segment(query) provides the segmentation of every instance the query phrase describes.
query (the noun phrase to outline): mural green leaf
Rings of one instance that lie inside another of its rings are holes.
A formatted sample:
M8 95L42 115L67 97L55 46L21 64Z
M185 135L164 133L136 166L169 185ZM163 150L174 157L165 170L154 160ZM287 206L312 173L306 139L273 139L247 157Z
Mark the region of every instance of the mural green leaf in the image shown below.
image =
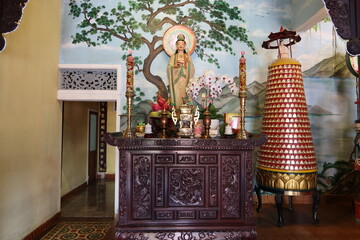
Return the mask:
M142 46L146 46L148 50L148 55L143 62L139 59L136 60L137 72L143 73L146 79L157 87L162 97L167 98L168 92L162 78L151 73L151 66L154 60L164 49L162 42L163 30L175 25L186 25L194 31L197 39L197 46L195 50L200 59L213 64L219 68L220 67L218 59L212 54L207 54L207 49L212 49L216 51L225 51L231 54L235 54L232 47L233 41L244 42L255 55L256 53L253 42L248 39L246 29L239 27L239 23L244 21L241 17L240 10L236 7L232 7L226 1L218 0L211 1L207 0L195 0L191 1L185 0L129 0L127 4L119 2L116 8L109 9L105 6L94 6L90 0L70 0L69 4L70 8L70 14L75 18L80 18L81 22L76 26L80 29L72 38L74 44L85 42L89 46L96 46L102 44L106 44L116 39L121 40L120 48L123 50L138 49ZM150 33L153 37L146 37L145 33ZM232 20L230 25L227 20Z

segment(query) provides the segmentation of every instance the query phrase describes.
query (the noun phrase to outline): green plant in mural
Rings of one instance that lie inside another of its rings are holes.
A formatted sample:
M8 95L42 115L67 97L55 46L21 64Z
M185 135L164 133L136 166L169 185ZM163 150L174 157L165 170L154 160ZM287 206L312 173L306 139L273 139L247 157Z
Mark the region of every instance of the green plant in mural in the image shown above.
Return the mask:
M152 0L129 0L128 4L118 3L117 7L109 10L104 6L94 6L91 0L70 0L70 13L73 17L82 19L78 26L81 30L73 36L73 44L85 42L89 46L94 46L111 42L114 37L122 41L120 46L122 50L133 49L140 49L141 46L146 45L148 49L148 55L143 61L139 58L134 59L139 71L143 73L146 79L157 87L162 97L167 98L168 94L164 83L160 76L152 74L151 69L151 65L154 60L164 49L162 42L162 36L164 31L169 27L176 25L183 25L187 26L193 30L197 39L197 46L195 50L199 58L214 64L219 68L219 62L215 55L206 53L206 49L212 49L216 51L225 51L235 56L235 54L232 48L233 41L238 41L243 42L256 54L253 42L249 40L245 28L239 25L244 21L241 17L240 10L236 7L231 7L226 1L220 0L160 0L156 1ZM135 16L141 17L140 21ZM229 20L233 24L228 24ZM151 37L145 38L150 35Z
M326 17L322 20L311 27L310 29L315 31L316 32L317 32L320 26L321 21L322 22L327 23L325 22L330 22L331 20L332 19L328 16Z

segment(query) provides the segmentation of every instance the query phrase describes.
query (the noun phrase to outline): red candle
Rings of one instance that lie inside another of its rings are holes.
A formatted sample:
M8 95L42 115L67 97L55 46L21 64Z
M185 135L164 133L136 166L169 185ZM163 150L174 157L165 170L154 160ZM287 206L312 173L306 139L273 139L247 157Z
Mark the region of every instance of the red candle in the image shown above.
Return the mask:
M246 58L244 56L245 52L243 50L241 53L241 57L239 61L240 62L239 66L240 80L239 86L240 90L240 92L245 92L246 90Z
M134 87L134 57L132 56L132 52L130 49L129 54L127 57L127 73L126 90L129 91L133 91Z

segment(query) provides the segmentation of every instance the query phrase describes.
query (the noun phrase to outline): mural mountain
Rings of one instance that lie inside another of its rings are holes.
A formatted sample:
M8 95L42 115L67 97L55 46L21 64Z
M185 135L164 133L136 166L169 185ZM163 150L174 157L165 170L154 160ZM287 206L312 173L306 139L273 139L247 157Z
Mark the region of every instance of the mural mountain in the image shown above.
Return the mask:
M247 86L246 112L246 116L257 116L262 115L264 101L265 99L266 82L262 83L256 82L258 81L254 81ZM219 111L222 113L235 113L239 112L239 108L240 104L238 96L233 96L228 88L224 88L223 91L222 97L214 100L214 105L222 110ZM238 77L234 77L235 82L239 82Z
M343 54L338 53L331 57L324 59L309 69L303 72L303 77L318 77L333 78L331 77L337 78L344 79L353 77L347 67L345 59L345 55Z

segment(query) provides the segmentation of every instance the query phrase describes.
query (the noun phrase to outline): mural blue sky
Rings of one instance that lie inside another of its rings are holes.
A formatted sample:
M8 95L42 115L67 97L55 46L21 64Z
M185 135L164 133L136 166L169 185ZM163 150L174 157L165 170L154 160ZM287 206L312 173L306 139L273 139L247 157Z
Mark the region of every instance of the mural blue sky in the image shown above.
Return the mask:
M211 50L207 53L213 53L219 60L221 66L219 70L213 65L200 60L195 53L193 55L196 71L195 75L201 75L205 70L212 69L221 75L226 74L230 76L238 76L238 61L241 51L245 51L247 59L247 67L248 83L254 81L263 82L266 80L267 66L277 55L276 50L266 50L261 48L262 41L266 40L270 32L278 32L281 25L289 29L291 22L291 7L289 1L281 0L273 0L235 1L228 1L231 6L236 6L241 10L241 14L245 22L234 23L244 27L248 30L248 36L250 40L254 42L258 55L251 54L251 50L243 43L234 42L233 46L236 56L229 55L227 52L218 52ZM121 60L121 56L127 52L120 49L121 40L115 39L108 44L90 48L84 43L73 45L71 37L77 30L76 24L81 20L72 18L69 14L69 0L64 0L63 8L62 39L60 63L73 64L119 64L124 66L124 61ZM316 32L308 32L304 33L300 33L303 40L294 48L294 56L301 61L303 65L303 69L307 69L313 65L318 60L331 53L328 48L332 46L327 43L332 41L332 35ZM164 51L155 61L153 65L153 71L164 79L167 79L165 67L169 58ZM93 4L106 5L108 9L116 7L117 1L109 0L93 0ZM143 57L147 55L146 49L142 47L139 51L135 51L134 55ZM322 31L331 31L332 24L328 23ZM136 78L139 80L143 77L139 74ZM146 87L153 87L150 83L144 83L150 85ZM164 27L164 32L168 27Z
M245 27L248 31L249 39L254 42L256 50L259 54L255 55L251 54L251 50L245 44L234 42L233 47L236 56L232 56L225 52L218 52L210 50L208 53L212 53L219 59L220 65L220 69L216 69L215 65L209 64L199 59L194 52L193 57L196 69L195 75L201 75L205 70L212 69L216 71L219 75L226 74L229 76L238 76L238 62L241 51L245 51L248 62L248 81L256 80L260 82L265 81L266 66L277 54L273 51L264 51L261 47L262 41L266 40L268 35L272 31L278 31L281 25L288 25L291 20L289 16L290 8L288 1L281 0L271 1L255 0L257 1L232 1L228 1L231 6L237 6L242 12L241 16L245 21L245 23L239 22L233 24ZM69 14L69 0L64 0L63 10L62 39L60 63L73 64L120 64L124 67L124 63L120 58L127 51L122 51L119 47L121 41L116 39L108 44L89 48L85 43L73 45L71 37L77 30L76 25L81 20L72 18ZM167 79L165 67L169 58L166 53L162 53L155 61L153 65L154 74L160 75L163 79ZM117 1L104 0L100 1L94 0L93 4L106 5L109 9L116 6ZM143 57L147 55L146 49L142 47L139 51L135 51L134 55ZM146 87L154 88L151 83L145 82ZM142 76L138 75L136 80L141 81ZM164 33L168 27L164 27Z

